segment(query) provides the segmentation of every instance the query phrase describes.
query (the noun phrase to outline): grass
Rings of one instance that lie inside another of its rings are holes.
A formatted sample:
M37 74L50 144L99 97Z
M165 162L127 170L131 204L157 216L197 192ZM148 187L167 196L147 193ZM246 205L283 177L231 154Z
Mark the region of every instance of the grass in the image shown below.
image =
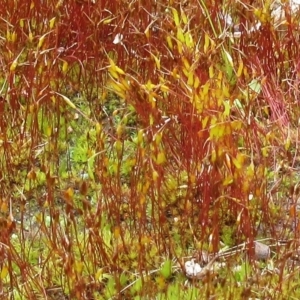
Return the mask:
M298 167L298 38L297 9L291 10L289 4L269 1L212 3L208 1L131 2L75 1L66 3L47 0L42 2L4 1L1 7L0 33L1 39L0 114L0 293L10 299L298 299L299 176ZM281 10L283 16L279 25L276 14ZM266 254L259 252L258 241Z

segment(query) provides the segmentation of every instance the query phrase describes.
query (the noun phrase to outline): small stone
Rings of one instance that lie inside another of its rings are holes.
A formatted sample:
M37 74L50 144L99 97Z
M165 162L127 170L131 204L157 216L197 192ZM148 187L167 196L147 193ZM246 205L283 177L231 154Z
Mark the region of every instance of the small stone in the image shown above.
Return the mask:
M190 277L197 277L197 275L199 275L202 269L200 265L201 264L196 263L194 259L185 262L185 271L187 276Z
M255 254L255 258L258 260L267 260L270 256L271 251L269 246L264 244L260 242L255 241L254 244Z

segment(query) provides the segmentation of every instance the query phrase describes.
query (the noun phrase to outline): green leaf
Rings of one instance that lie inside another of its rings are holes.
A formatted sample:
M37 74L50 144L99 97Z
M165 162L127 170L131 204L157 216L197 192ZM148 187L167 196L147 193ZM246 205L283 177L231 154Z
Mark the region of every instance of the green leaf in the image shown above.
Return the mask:
M230 68L233 68L233 60L231 56L228 51L227 52L224 48L223 50L225 54L227 63L230 63L228 64L232 67Z
M223 184L225 186L227 186L233 183L233 177L230 175L228 176L224 179Z
M217 124L213 126L210 129L210 138L218 140L218 139L224 135L225 126L222 124Z
M251 90L258 94L259 92L260 94L261 88L261 84L257 79L253 79L249 84L250 85L248 85Z
M141 278L137 279L131 288L131 293L134 294L135 294L141 291L143 285L142 282Z
M122 287L127 285L128 281L128 276L123 272L120 277L120 283Z
M165 156L164 152L160 152L159 154L158 152L157 159L157 164L159 165L163 164L166 160L166 156Z
M224 49L223 48L222 55L224 63L224 68L228 79L231 80L232 78L234 69L233 68L233 60L230 54Z
M179 15L176 9L172 8L173 18L176 26L179 26L180 22L179 19Z
M231 107L230 106L230 102L227 100L223 102L224 108L224 114L223 112L224 117L228 117L229 116Z
M165 278L167 279L168 278L172 275L172 261L169 259L167 259L162 265L160 271L161 275Z

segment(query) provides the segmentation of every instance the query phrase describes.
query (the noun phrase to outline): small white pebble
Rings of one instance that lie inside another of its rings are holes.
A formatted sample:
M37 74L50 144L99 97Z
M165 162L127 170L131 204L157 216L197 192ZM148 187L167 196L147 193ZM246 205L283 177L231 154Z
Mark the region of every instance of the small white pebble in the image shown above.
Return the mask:
M194 277L198 275L201 271L202 269L200 265L200 264L197 263L196 264L194 259L193 259L189 261L186 261L185 264L185 271L188 277L189 276Z

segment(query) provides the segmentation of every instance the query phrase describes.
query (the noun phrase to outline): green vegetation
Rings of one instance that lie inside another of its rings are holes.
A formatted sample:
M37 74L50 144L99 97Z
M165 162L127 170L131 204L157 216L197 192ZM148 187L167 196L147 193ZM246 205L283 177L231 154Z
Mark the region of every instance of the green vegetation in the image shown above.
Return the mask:
M300 299L298 278L299 224L299 156L298 152L299 124L299 45L298 5L288 1L218 1L191 0L187 1L111 1L90 0L66 1L48 0L40 1L2 0L0 12L0 116L0 294L7 299L153 299Z

